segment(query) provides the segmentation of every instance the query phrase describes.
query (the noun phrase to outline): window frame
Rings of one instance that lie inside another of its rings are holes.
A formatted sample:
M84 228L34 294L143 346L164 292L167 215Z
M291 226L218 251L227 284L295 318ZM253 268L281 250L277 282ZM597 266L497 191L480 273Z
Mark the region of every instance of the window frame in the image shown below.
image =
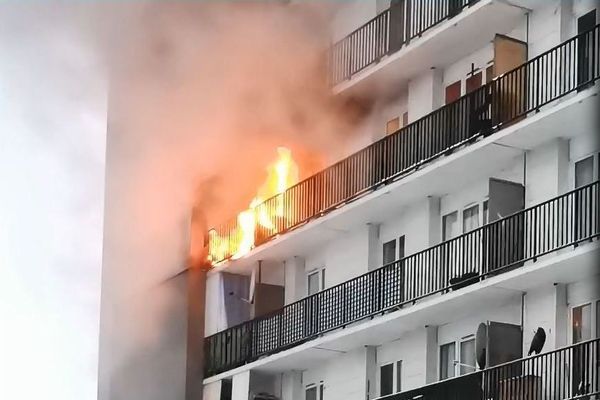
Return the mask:
M450 379L462 376L461 371L461 365L459 364L461 359L461 345L462 343L475 340L475 335L471 334L455 340L444 343L438 346L438 381ZM442 378L441 370L442 364L442 347L447 346L452 344L454 347L454 360L452 360L453 366L453 376ZM464 373L466 374L477 371L476 359L473 371L468 372ZM453 362L458 360L458 363Z
M306 290L307 296L311 296L317 294L325 289L325 267L316 268L311 270L306 273ZM310 277L318 273L318 290L314 293L310 294Z
M576 187L576 165L580 162L592 157L592 183L600 179L600 152L594 151L596 152L590 153L585 155L571 160L570 177L570 188L574 190L578 187Z
M311 389L315 389L315 399L318 400L323 400L324 398L324 382L320 380L318 384L312 383L305 385L304 390L304 400L306 400L307 396L307 392Z
M378 397L384 396L382 393L382 376L381 371L383 367L392 366L392 392L386 395L391 395L399 393L402 391L402 368L403 360L396 360L379 364L379 367L377 371L378 377ZM398 379L398 369L400 372L400 382Z
M489 223L489 196L485 196L484 198L478 201L468 203L459 209L455 209L446 213L441 216L441 234L442 242L451 240L471 231L465 231L464 226L464 211L476 207L477 207L478 220L478 229L484 225ZM458 235L448 238L445 237L445 222L443 218L454 213L457 213Z
M578 303L570 304L568 308L568 338L570 344L574 344L573 331L573 313L576 308L582 307L588 305L590 306L590 315L591 335L591 339L600 338L600 321L598 321L598 317L600 314L600 298L593 298L588 300L584 301Z
M386 241L381 244L382 265L387 265L406 257L406 235L402 234L392 239ZM385 257L385 246L391 243L394 243L394 253L393 260L386 262Z

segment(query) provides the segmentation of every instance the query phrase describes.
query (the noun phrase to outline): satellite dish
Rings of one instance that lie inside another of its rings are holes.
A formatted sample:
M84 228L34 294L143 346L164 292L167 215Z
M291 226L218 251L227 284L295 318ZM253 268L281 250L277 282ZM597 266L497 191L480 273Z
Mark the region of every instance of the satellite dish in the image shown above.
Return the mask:
M486 365L487 336L487 325L484 323L480 323L477 330L475 340L475 346L476 360L478 365L480 369L484 369Z
M536 355L540 353L545 343L546 338L546 334L544 329L542 327L538 327L537 331L536 331L532 340L528 354L528 356L535 352Z

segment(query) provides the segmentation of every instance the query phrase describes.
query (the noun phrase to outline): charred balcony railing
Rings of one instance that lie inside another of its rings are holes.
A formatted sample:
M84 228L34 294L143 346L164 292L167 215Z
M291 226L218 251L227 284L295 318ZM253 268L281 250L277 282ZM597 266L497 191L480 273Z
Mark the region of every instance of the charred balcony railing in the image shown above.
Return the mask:
M525 358L439 382L408 391L379 398L379 400L411 400L415 399L432 400L468 400L507 399L548 400L597 399L600 394L600 339L594 339L531 357Z
M386 184L395 181L423 164L503 128L526 117L530 113L570 93L587 87L600 78L600 25L591 30L577 36L538 56L466 95L395 132L291 187L284 192L261 203L254 210L257 220L259 215L280 215L271 227L256 226L254 245L258 246L277 236L305 223ZM215 261L223 261L233 255L241 240L235 218L213 229L210 241L211 248L226 248L223 258Z
M455 238L412 255L288 305L264 316L240 324L205 339L205 364L207 376L222 372L312 339L324 333L381 313L393 310L431 295L457 290L490 276L521 267L526 262L561 249L594 239L600 235L600 183L595 182L540 204L495 221Z
M392 5L387 9L333 45L330 50L330 82L332 86L350 78L367 67L377 62L382 58L397 51L410 41L444 21L460 13L464 8L477 2L478 0L402 0L398 1L392 1Z

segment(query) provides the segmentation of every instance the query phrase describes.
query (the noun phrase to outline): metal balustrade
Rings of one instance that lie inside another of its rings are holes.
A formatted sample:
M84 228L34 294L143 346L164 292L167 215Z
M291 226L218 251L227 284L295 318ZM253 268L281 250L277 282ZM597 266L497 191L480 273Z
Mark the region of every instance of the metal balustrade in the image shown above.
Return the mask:
M400 0L392 3L390 7L333 45L330 50L330 82L332 86L349 79L355 74L402 48L407 43L446 20L459 14L464 8L477 2L477 0Z
M415 399L438 400L478 400L491 399L556 400L582 399L589 400L600 398L600 339L594 339L552 351L521 359L428 385L415 389L379 398L379 400L411 400Z
M495 79L474 91L412 123L289 188L283 193L266 200L253 209L257 220L259 215L279 215L272 227L256 226L254 245L258 246L279 235L299 226L400 178L424 164L527 117L528 114L570 93L586 88L600 78L600 30L597 26L592 30L574 37ZM235 218L211 230L209 244L210 248L225 248L222 259L212 260L218 262L231 257L238 247L242 238Z
M491 276L522 267L526 261L535 260L544 255L600 236L600 182L595 182L560 196L485 225L462 235L401 259L370 272L300 300L268 314L222 331L205 339L205 364L207 376L222 372L312 339L324 333L381 313L387 312L432 295L457 290Z

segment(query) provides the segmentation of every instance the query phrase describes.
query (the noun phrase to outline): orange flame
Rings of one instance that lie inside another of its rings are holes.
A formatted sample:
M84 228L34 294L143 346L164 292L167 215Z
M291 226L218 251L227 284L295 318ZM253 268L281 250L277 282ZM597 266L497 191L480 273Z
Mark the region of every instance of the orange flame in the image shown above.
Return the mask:
M286 211L284 201L282 194L286 190L298 182L298 167L292 157L291 151L284 147L278 147L278 159L267 167L267 177L265 181L259 188L257 194L250 203L249 208L238 214L236 226L229 235L223 237L213 230L209 231L209 261L216 262L223 260L230 254L234 260L240 258L252 250L255 244L257 226L261 226L269 231L277 233L277 219L287 219ZM268 207L261 204L269 198L275 198L275 207Z

